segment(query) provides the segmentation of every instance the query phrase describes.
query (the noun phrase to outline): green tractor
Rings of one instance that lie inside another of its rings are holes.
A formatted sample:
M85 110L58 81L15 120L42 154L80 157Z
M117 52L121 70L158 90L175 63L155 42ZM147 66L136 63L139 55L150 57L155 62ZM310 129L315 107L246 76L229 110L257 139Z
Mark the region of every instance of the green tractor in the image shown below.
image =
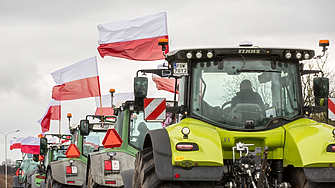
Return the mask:
M134 101L126 101L113 110L117 116L116 119L115 129L122 140L122 145L119 147L106 146L100 150L89 154L87 164L87 170L86 179L87 187L123 187L128 188L132 187L131 183L132 181L135 157L137 152L142 148L144 137L147 131L162 128L162 124L155 122L146 122L144 119L144 111L135 107Z
M114 118L114 117L91 115L87 115L86 118L80 121L80 125L71 131L72 137L71 143L68 147L65 153L66 158L60 159L62 160L53 161L46 165L46 178L45 182L47 187L77 187L82 186L86 176L86 166L88 154L91 152L99 150L102 146L102 142L107 130L114 127L114 122L110 122L105 119ZM46 148L45 146L46 144L41 143L41 148Z
M46 168L49 164L50 162L54 161L58 161L66 158L65 154L69 145L69 140L71 140L72 136L71 134L46 134L42 136L41 135L40 142L40 153L45 154L45 155L34 154L32 159L36 162L39 162L38 169L37 169L31 173L30 180L31 188L45 188L46 186L45 182L46 174ZM51 137L53 138L58 137L61 142L59 143L54 142L53 139L48 138L46 137Z
M34 161L33 158L33 154L23 153L22 154L22 160L16 160L16 167L18 168L16 174L13 178L13 186L14 188L19 187L31 187L30 181L29 180L27 176L29 174L37 169L39 163Z
M136 156L133 183L133 188L176 187L222 187L226 188L243 187L259 188L266 187L280 188L289 187L335 187L335 131L333 126L312 120L307 116L312 113L326 112L329 89L329 82L319 70L303 70L304 61L323 56L315 56L314 50L299 48L271 48L254 46L247 41L234 48L209 48L187 49L171 51L164 57L168 64L165 70L139 70L138 72L155 74L175 78L179 96L175 103L174 107L167 107L166 111L174 113L173 120L178 122L163 129L149 131L145 138L143 148ZM304 106L301 77L306 74L315 74L314 85L315 106ZM145 109L143 103L146 99L146 90L138 92L139 87L135 87L135 100L139 106ZM319 40L324 54L329 44L329 40ZM134 82L141 82L147 87L146 77L136 77ZM163 52L167 42L161 42Z

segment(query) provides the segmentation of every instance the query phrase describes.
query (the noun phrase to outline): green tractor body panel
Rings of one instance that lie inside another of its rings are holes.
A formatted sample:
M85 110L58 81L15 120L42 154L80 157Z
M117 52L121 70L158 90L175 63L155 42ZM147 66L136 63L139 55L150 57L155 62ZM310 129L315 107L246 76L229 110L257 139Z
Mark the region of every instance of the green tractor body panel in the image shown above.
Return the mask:
M177 163L181 164L185 161L190 161L193 165L197 162L199 166L223 166L223 158L221 150L222 145L219 133L214 127L206 123L190 118L186 118L178 124L173 125L166 128L169 134L170 138L173 166ZM186 152L176 150L176 145L183 142L192 143L196 143L200 149L198 151L194 151ZM183 139L183 135L180 130L184 127L188 127L191 131L187 139Z
M319 123L309 119L299 119L293 122L271 130L255 132L247 132L231 131L219 128L195 119L187 118L178 123L170 126L166 128L169 134L172 154L172 165L181 165L185 161L189 161L196 163L200 166L222 166L224 159L233 159L233 153L232 148L239 142L253 145L249 147L249 151L254 151L256 147L262 147L267 146L269 149L268 159L283 159L283 166L292 165L296 167L328 167L334 165L334 161L335 153L326 152L327 145L335 143L331 133L334 128L328 124ZM195 143L199 146L199 151L190 151L188 152L175 150L178 143ZM187 127L191 130L188 139L184 139L181 131L183 127ZM239 153L234 157L239 158Z
M312 120L303 118L290 123L283 126L286 130L286 141L284 151L283 166L292 165L298 167L325 167L334 166L335 162L334 163L335 153L333 152L331 153L326 151L327 145L335 143L334 137L332 135L332 130L335 128L326 124L316 122Z

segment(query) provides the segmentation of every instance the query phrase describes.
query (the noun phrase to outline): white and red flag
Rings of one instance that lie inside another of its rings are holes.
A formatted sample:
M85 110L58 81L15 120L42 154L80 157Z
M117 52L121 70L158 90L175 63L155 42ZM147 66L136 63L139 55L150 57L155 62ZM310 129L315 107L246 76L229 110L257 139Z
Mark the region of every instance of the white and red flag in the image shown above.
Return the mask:
M152 79L155 83L158 90L164 90L173 93L175 92L175 81L177 81L173 78L161 77L155 74L152 74ZM156 67L159 69L164 69L164 68L163 64L160 64ZM177 89L177 93L178 95L178 91ZM178 85L178 82L177 83Z
M21 142L24 137L22 137L12 140L10 140L10 150L16 149L20 149L21 147Z
M81 61L51 73L57 85L53 87L52 98L59 101L67 100L71 100L91 97L100 96L100 88L98 70L96 57L92 57Z
M57 100L52 99L48 106L46 111L42 118L37 121L41 126L42 133L48 132L50 128L50 124L51 120L60 120L61 118L61 105L60 101L55 101Z
M97 108L95 112L95 115L101 115L101 110L102 108L103 115L106 116L113 115L113 110L111 107L111 95L109 94L106 95L102 95L101 98L102 106L101 108L100 102L100 98L98 97L95 98ZM115 105L120 101L132 100L134 99L134 95L133 92L127 92L123 93L114 93L113 96L113 104Z
M36 137L29 136L22 139L21 144L21 151L22 153L39 154L40 146L40 138Z
M139 17L134 19L126 20L122 20L111 22L112 23L101 24L97 26L100 34L99 40L98 41L99 45L98 50L101 56L102 57L107 56L111 56L129 59L131 60L148 61L163 59L165 58L162 52L162 47L158 45L158 39L168 39L167 25L167 21L166 12L162 12L156 14ZM166 54L168 52L168 48L165 51Z

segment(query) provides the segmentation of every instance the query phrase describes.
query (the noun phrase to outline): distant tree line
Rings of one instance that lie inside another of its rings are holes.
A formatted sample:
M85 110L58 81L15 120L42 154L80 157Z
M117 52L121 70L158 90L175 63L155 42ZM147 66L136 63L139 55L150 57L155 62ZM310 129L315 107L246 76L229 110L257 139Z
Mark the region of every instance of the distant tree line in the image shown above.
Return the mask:
M7 159L7 171L7 175L15 175L17 168L15 166L15 161L11 160L12 159ZM3 161L0 166L0 174L5 174L5 172L6 162L4 161Z

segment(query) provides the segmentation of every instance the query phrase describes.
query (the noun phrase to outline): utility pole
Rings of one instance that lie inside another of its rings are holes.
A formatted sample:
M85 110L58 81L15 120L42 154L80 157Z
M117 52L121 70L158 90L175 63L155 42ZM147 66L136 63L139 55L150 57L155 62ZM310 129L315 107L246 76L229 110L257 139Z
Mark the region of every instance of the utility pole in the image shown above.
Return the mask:
M5 182L6 186L5 187L7 188L7 136L11 133L19 132L20 131L18 128L18 130L10 132L9 132L6 134L2 132L0 132L2 134L5 136Z

